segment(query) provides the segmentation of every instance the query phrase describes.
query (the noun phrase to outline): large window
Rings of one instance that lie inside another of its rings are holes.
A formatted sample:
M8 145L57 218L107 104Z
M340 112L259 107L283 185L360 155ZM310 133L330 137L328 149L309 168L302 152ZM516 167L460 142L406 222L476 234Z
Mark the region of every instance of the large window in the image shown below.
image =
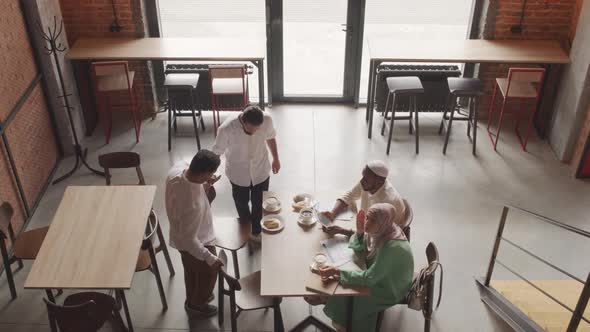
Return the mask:
M159 0L160 20L163 37L191 37L214 38L237 38L266 40L265 5L265 0L241 0L237 1L227 0ZM258 101L258 80L256 68L252 74L248 76L250 99L254 101ZM265 61L265 75L267 70Z
M363 46L363 52L359 98L361 102L366 102L368 85L369 52L367 42L368 38L390 38L400 40L425 40L463 39L467 39L469 23L471 18L473 0L366 0Z

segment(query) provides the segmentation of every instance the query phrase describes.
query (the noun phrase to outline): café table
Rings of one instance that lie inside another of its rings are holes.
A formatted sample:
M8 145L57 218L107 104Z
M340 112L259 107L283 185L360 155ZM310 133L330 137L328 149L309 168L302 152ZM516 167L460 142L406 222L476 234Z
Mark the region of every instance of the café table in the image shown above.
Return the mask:
M310 264L315 254L323 251L320 241L328 238L328 235L323 232L319 220L313 227L303 228L297 224L299 214L291 209L292 198L297 193L283 192L272 192L264 192L264 198L275 197L279 199L282 205L281 210L278 214L285 220L285 227L280 232L272 234L262 232L261 286L261 296L267 296L280 298L285 297L299 297L321 295L315 292L307 290L305 285L310 274ZM369 294L369 290L364 287L345 287L339 284L332 296L342 296L348 298L347 317L352 318L354 296L365 296ZM311 314L290 331L303 331L307 326L312 325L323 331L333 331L335 330ZM328 193L310 193L324 206L331 206L338 196ZM335 221L344 227L353 228L352 221ZM348 319L346 329L350 331L352 320Z
M79 38L66 55L66 59L78 61L111 61L115 60L138 61L158 60L163 61L216 61L223 62L228 61L249 62L256 66L258 71L259 106L264 109L265 92L264 79L264 62L266 51L266 39L230 38L178 38L162 37L158 38L150 37L148 38ZM271 104L270 96L272 95L269 90L269 104Z
M124 290L130 290L148 218L155 195L156 186L71 186L66 189L43 243L25 282L24 289L46 289L48 297L52 300L51 289L77 289L114 290L124 309L129 331L134 331Z
M399 40L391 38L376 38L368 37L368 45L370 62L369 69L369 79L366 110L366 120L368 124L368 139L372 137L372 130L378 71L380 63L389 62L447 63L493 63L516 64L532 64L544 66L548 72L542 88L542 97L539 103L543 108L552 107L550 101L553 97L555 89L545 89L549 81L557 82L557 67L570 61L568 56L557 41L547 40L485 40L481 39L471 40Z

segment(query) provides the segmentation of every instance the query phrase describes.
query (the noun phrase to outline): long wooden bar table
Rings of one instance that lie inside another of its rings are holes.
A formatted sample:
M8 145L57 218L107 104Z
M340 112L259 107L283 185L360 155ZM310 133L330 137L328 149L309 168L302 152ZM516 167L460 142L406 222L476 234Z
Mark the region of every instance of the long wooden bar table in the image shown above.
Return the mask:
M174 61L237 61L250 62L257 67L258 72L259 96L259 106L264 109L265 92L264 81L264 62L266 51L266 41L262 39L209 38L173 38L164 37L160 38L79 38L65 56L71 60L86 60L90 61L103 60L151 60ZM269 98L273 94L269 93Z
M114 290L121 301L126 317L129 330L134 331L124 291L131 287L137 261L156 190L156 186L72 186L67 188L38 254L26 279L24 289L48 289L48 297L52 298L50 289L91 289Z
M377 71L379 65L384 62L411 62L434 63L499 63L532 64L544 65L550 72L553 65L567 64L570 60L568 56L557 41L545 40L416 40L398 40L390 38L368 38L368 46L370 55L369 78L366 113L366 119L368 123L368 136L370 140L372 133L372 127L376 89ZM548 94L544 94L544 99L553 99ZM552 77L550 73L545 77Z
M323 251L320 241L329 238L323 231L319 221L312 227L304 229L297 224L299 214L291 208L292 198L296 193L278 192L264 192L264 200L268 197L276 197L282 202L282 209L278 214L285 220L285 228L278 233L274 234L262 233L261 287L261 295L275 297L298 297L319 295L317 293L307 290L305 285L310 273L310 265L315 254ZM364 296L369 294L368 289L363 287L345 287L338 285L333 296L345 296L349 298L349 317L351 317L353 307L352 302L354 296ZM303 331L306 326L314 325L324 332L332 329L316 318L310 315L291 331ZM323 206L332 206L337 196L324 193L313 196L320 201ZM345 227L352 228L352 221L336 221Z

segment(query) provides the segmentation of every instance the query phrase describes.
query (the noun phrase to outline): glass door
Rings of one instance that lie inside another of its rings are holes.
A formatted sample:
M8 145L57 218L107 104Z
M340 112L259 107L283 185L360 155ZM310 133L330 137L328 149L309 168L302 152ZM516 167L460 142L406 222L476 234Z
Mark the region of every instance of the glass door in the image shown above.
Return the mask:
M276 0L271 2L272 23L271 46L273 50L274 84L275 98L286 100L332 101L345 100L352 100L355 75L357 71L354 58L357 53L355 49L358 34L355 30L360 12L354 8L360 5L361 0Z

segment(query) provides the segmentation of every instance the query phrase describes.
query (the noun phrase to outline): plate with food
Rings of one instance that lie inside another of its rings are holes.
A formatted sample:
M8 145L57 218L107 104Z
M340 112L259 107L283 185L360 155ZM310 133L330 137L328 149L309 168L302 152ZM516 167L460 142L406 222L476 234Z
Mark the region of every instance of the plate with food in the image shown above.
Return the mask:
M281 209L281 203L279 199L275 197L268 197L263 201L262 206L265 211L271 213L276 213L280 211Z
M297 194L297 195L293 197L293 201L292 206L295 211L298 212L303 209L306 208L312 207L315 203L315 201L314 197L310 194L303 193L301 194Z
M284 227L284 222L283 218L279 215L267 215L262 218L261 222L261 226L264 231L268 233L276 233L281 231Z

